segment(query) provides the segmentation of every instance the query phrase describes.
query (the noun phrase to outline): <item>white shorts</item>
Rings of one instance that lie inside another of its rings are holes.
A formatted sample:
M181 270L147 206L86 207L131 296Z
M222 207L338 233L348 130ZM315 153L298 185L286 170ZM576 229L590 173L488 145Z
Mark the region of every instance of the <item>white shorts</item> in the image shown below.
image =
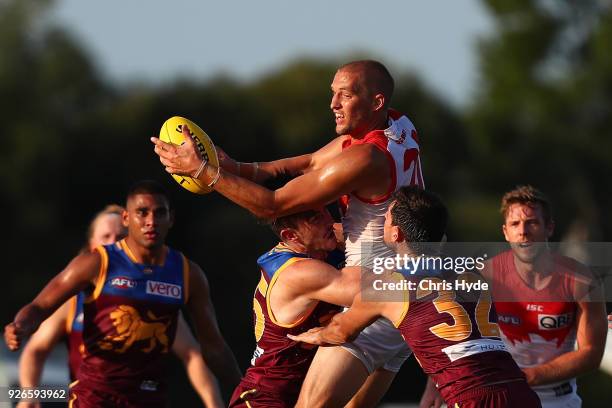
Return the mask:
M576 392L577 389L575 379L557 385L551 386L541 386L533 388L540 399L542 408L580 408L582 405L582 401Z
M393 372L398 372L401 366L410 356L412 352L406 343L398 330L394 327L390 321L384 318L380 318L362 331L356 339L350 343L346 343L341 346L355 356L363 363L369 374L373 373L376 369L381 368Z

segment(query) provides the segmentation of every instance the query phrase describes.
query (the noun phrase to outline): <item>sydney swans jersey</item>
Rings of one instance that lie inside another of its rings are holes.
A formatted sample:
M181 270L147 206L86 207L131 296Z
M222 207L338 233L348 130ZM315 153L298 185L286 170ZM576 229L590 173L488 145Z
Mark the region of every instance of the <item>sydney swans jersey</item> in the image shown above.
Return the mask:
M490 293L485 290L468 290L457 286L455 282L476 282L480 280L479 276L471 273L458 275L452 272L439 274L433 271L426 275L420 272L415 275L405 274L405 279L414 283L414 290L405 290L404 314L395 325L399 330L426 374L432 377L445 401L449 402L457 398L462 392L489 384L524 379L524 376L506 349L500 337L495 311L492 307Z
M384 217L390 203L392 194L403 186L414 185L424 187L423 177L420 160L418 139L416 130L410 119L396 111L389 109L389 127L384 130L376 130L369 133L362 139L355 141L349 138L343 143L343 149L348 148L353 145L366 144L371 144L384 153L389 161L391 180L388 190L385 194L372 200L363 198L354 193L348 195L341 198L341 206L344 210L342 222L345 236L345 250L347 266L370 265L374 257L395 256L383 242L383 235ZM380 183L387 183L382 178Z
M291 406L295 404L304 378L316 351L316 347L311 345L294 341L288 338L287 334L296 335L315 327L319 327L339 311L340 307L323 302L319 302L310 312L291 324L284 324L277 321L270 305L270 295L279 276L288 266L305 259L309 259L307 255L294 252L281 243L258 259L258 264L261 271L261 278L255 292L253 301L256 348L251 363L243 379L243 383L247 383L259 391L273 393L280 396Z
M124 240L115 244L97 248L102 258L102 265L96 286L92 295L85 299L83 336L85 355L77 377L80 384L98 388L108 392L129 393L144 392L157 395L154 391L163 391L163 365L162 358L171 348L176 331L177 319L180 306L187 301L188 287L188 261L180 252L167 248L163 266L139 264L131 253Z
M71 381L75 381L79 367L80 367L85 351L82 334L83 328L83 303L85 295L82 291L78 295L74 296L69 300L70 304L70 311L66 322L67 344L69 359L69 371Z
M576 317L577 305L574 298L575 275L582 267L579 263L569 258L553 254L554 269L551 281L544 289L536 290L526 285L516 270L512 251L507 251L492 259L493 274L492 278L493 288L493 297L499 317L499 325L508 348L519 366L528 367L548 362L560 355L574 350L576 338Z

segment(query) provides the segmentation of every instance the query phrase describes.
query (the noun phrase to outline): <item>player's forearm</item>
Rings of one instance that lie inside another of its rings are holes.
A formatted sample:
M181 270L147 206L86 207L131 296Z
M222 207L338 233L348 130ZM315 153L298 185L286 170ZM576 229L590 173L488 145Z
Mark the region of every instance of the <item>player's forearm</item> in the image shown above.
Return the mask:
M523 369L526 375L529 385L544 385L566 380L573 378L598 368L601 362L602 354L593 348L584 348L579 350L566 353L546 363L539 365Z
M28 344L21 355L19 362L19 379L21 387L35 387L39 385L43 367L50 350L32 347Z
M232 352L226 343L224 342L214 345L210 343L201 343L206 345L202 349L202 354L208 366L218 379L225 395L229 395L239 383L242 376L236 360Z
M35 303L30 303L18 311L18 312L15 316L14 321L25 333L27 335L34 333L43 321L51 315L52 311L42 307Z
M202 400L206 407L213 408L221 408L225 406L216 379L206 365L200 353L190 353L188 357L183 360L191 383L194 388Z
M246 209L258 217L267 219L279 217L279 203L276 201L275 192L267 189L246 179L237 177L221 169L219 171L219 178L214 186L215 190L233 202ZM199 179L208 185L217 175L217 168L213 166L206 166L205 170Z

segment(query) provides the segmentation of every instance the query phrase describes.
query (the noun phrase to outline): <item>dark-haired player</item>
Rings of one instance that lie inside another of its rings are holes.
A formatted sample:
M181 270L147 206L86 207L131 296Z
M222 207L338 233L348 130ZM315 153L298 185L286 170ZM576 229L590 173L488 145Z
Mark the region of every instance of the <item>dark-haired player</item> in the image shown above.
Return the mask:
M454 272L420 269L411 271L403 270L401 274L381 275L381 283L396 284L405 280L414 283L414 289L402 290L400 299L367 301L360 292L347 312L335 316L327 327L314 329L290 338L318 345L341 344L353 338L374 320L382 316L393 322L413 351L424 371L432 377L449 407L518 407L522 408L541 407L538 398L525 382L525 377L505 348L496 323L489 320L494 313L490 311L491 303L487 293L476 291L464 294L453 285L449 288L441 283L457 280ZM436 196L415 187L401 188L394 196L395 199L387 213L384 228L384 240L397 254L413 257L422 256L425 247L420 243L439 242L444 236L448 214L445 207Z
M11 351L19 348L24 337L33 333L42 321L70 297L81 291L85 291L83 337L86 354L70 394L71 407L165 407L165 390L162 357L168 353L176 331L177 317L182 304L190 312L205 359L222 383L229 387L239 383L240 373L233 355L219 332L210 298L207 279L198 265L188 260L179 252L164 245L164 241L173 221L167 196L159 184L150 180L136 183L128 192L123 222L128 229L127 237L115 244L96 248L94 252L79 255L41 291L36 298L17 313L13 322L5 326L5 340Z

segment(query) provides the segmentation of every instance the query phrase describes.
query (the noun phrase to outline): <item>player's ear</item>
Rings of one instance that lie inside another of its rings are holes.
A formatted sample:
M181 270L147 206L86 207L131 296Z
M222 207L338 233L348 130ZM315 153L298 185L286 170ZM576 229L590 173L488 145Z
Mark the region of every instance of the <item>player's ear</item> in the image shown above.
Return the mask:
M394 238L396 242L400 243L405 241L405 237L399 226L394 226ZM396 232L397 230L397 238L396 235L395 230Z
M175 213L174 209L170 209L169 212L169 228L173 227L175 219Z
M555 224L555 223L552 219L547 222L546 223L547 234L547 238L550 238L554 232Z
M127 209L126 209L122 211L121 220L122 218L122 223L125 228L127 228L129 224L128 219L128 213Z
M297 231L291 228L285 228L280 231L280 237L283 242L295 242L299 240L299 235L298 237Z
M378 111L382 110L385 104L385 96L381 93L379 93L374 96L373 107L374 111Z
M508 236L505 221L502 225L502 231L506 241L509 242L510 242L510 240Z

